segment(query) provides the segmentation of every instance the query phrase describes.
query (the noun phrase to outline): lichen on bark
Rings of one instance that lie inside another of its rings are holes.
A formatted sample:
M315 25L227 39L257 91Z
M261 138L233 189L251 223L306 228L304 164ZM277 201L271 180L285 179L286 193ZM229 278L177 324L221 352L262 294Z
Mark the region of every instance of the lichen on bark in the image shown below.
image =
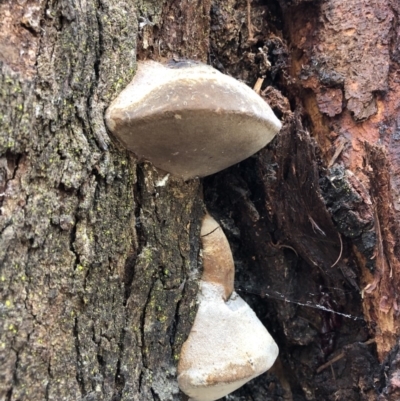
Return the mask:
M171 179L163 189L154 185L161 175L150 167L138 167L135 160L110 139L104 125L103 116L106 106L134 75L136 62L137 10L132 2L114 1L90 1L78 5L68 1L54 2L38 2L38 32L20 31L33 38L30 51L34 53L33 62L15 65L8 58L1 60L0 90L1 108L1 236L1 362L0 399L172 399L177 393L174 370L185 334L189 330L196 288L195 282L187 279L190 271L194 279L197 268L197 219L202 210L197 181L187 184ZM4 11L18 19L19 4L1 4Z

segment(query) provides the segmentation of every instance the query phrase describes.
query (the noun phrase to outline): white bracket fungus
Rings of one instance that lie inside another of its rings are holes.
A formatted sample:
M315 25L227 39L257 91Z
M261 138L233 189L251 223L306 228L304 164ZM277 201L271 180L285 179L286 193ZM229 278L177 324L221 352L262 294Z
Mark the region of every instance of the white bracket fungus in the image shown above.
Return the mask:
M266 371L272 366L278 355L278 348L273 339L246 302L235 293L233 288L234 274L234 265L229 244L221 228L213 218L207 214L203 220L201 232L203 249L204 272L200 283L199 302L199 307L194 324L187 340L183 345L178 368L178 383L181 390L190 397L190 401L214 401L234 391L250 380Z
M161 169L185 179L210 175L241 161L255 153L269 143L281 128L281 124L266 102L249 87L233 78L223 74L208 65L197 63L183 63L184 68L175 68L152 61L138 62L138 70L133 80L112 103L108 109L105 117L108 128L123 144L139 158L148 160Z

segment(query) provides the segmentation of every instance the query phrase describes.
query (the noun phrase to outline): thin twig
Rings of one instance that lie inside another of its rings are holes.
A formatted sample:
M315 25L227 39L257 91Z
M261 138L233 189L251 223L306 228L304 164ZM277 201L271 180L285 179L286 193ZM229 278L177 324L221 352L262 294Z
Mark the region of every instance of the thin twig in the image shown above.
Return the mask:
M316 370L317 374L318 374L335 363L336 362L343 358L346 355L344 354L346 353L342 352L336 356L329 361L322 365ZM363 343L364 345L368 345L374 343L375 343L375 339L370 339Z
M308 216L310 222L312 226L314 233L316 229L321 235L322 235L326 237L326 233L322 230L312 218L311 216Z
M338 233L340 242L340 246L341 246L339 255L337 259L333 265L331 265L331 269L332 268L340 261L342 254L343 248L343 244L340 233Z
M292 247L288 245L283 245L281 244L277 246L280 248L286 248L292 250L296 255L297 258L299 256L295 249Z
M254 39L253 32L253 26L251 22L251 0L247 0L247 14L248 32L248 41L252 41Z
M335 162L343 150L347 143L347 142L345 139L341 138L338 147L337 147L333 156L329 162L328 164L328 168L332 167Z
M264 78L259 77L261 78L258 78L253 88L254 91L258 94L260 94L261 89L264 79Z

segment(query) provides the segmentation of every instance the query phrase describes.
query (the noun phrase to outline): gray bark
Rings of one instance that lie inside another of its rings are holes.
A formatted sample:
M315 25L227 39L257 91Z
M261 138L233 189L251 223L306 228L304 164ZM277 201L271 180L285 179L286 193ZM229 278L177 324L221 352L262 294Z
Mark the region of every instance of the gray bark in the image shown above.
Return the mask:
M174 399L177 395L175 368L181 345L191 325L195 309L198 244L198 220L202 210L199 181L184 182L170 178L163 188L155 184L165 176L146 164L138 165L130 155L109 138L103 120L104 111L109 102L133 77L135 69L139 10L133 2L109 1L103 2L39 1L35 2L1 2L0 15L7 16L2 23L0 94L1 151L1 223L0 262L1 269L0 400L112 400L129 400ZM15 60L11 57L16 45L19 50Z

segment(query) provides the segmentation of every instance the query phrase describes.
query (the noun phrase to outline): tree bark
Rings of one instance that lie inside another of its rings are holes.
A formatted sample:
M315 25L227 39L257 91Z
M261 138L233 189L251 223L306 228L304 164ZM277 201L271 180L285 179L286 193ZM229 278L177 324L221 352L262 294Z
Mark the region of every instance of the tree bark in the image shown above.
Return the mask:
M110 1L102 2L39 1L35 2L1 2L0 14L5 17L2 22L1 129L1 189L2 197L0 261L1 269L1 323L0 400L118 400L174 399L178 393L175 370L181 346L193 320L195 307L199 220L203 212L199 181L183 182L170 177L165 187L157 183L166 176L145 163L138 166L132 156L108 138L103 119L105 108L133 76L135 71L139 8L132 2ZM152 11L161 15L164 5Z
M280 346L280 357L273 369L234 393L229 400L398 400L400 396L398 342L400 333L398 311L400 232L398 120L399 110L399 6L396 1L338 0L302 1L223 0L127 1L20 0L0 2L0 335L0 400L185 400L175 381L180 348L189 331L196 312L197 281L202 268L199 250L199 222L206 208L220 220L233 250L237 270L236 287L262 320ZM181 181L128 154L106 130L103 117L106 107L134 76L137 60L161 60L187 58L203 61L253 87L261 84L260 92L284 123L282 131L270 145L244 162L202 180Z

